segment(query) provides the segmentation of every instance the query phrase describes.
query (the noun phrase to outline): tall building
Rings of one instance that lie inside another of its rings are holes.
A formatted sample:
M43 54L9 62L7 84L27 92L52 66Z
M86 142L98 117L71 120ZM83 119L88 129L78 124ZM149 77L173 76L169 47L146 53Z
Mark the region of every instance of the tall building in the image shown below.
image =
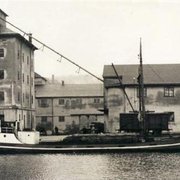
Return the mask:
M34 76L34 52L37 48L31 43L31 35L28 40L21 35L10 30L6 26L6 21L7 14L0 10L0 120L3 131L3 126L7 126L15 128L17 130L31 129L35 128L35 109Z

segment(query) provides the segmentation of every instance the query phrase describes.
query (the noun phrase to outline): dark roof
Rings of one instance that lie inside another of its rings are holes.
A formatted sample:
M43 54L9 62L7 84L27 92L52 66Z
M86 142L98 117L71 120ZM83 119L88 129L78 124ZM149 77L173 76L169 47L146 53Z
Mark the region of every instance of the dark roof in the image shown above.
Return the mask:
M35 71L35 78L40 78L46 81L48 80L37 73Z
M13 32L13 31L6 29L6 31L1 33L0 34L0 38L13 38L14 37L22 41L28 46L32 48L33 50L37 50L39 48L36 47L21 35L21 34Z
M0 9L0 13L5 14L3 15L8 16L5 12Z
M144 66L143 64L144 76L144 83L147 84L180 84L180 64L145 64ZM139 65L135 64L137 65L115 65L115 68L119 75L119 76L123 76L122 77L123 84L132 84L138 81L134 80L138 77L138 73ZM104 79L109 78L115 78L116 76L114 71L111 65L106 65L104 66L103 75Z
M63 85L59 84L45 84L44 86L40 86L36 88L36 97L73 97L103 97L103 85L101 84L67 84Z

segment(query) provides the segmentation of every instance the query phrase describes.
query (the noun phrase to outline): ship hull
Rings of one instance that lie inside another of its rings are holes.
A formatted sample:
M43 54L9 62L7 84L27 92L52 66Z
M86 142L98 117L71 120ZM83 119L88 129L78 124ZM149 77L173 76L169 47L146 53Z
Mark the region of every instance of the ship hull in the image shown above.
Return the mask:
M117 152L116 153L139 152L165 152L169 153L176 152L180 152L180 143L157 144L156 144L138 143L140 144L136 144L130 145L132 144L124 145L116 145L118 144L112 145L113 144L107 145L75 145L44 145L38 145L10 144L0 144L0 153L3 154L10 154L27 153L31 154L44 153L113 153Z

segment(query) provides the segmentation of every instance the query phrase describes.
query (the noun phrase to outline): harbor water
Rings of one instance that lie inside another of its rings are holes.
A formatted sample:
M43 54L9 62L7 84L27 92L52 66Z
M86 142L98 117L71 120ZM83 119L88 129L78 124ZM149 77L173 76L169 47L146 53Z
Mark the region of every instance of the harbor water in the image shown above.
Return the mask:
M180 179L180 153L131 153L119 154L113 153L115 154L59 154L17 155L0 155L0 179L5 180L72 180L133 180L137 179L150 180L176 180Z

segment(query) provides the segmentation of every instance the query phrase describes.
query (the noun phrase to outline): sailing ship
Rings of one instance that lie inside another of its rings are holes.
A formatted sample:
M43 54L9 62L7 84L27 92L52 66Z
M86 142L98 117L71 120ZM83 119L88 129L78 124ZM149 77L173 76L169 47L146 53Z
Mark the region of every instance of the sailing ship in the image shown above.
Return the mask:
M168 122L169 116L165 113L152 113L146 112L145 108L144 97L144 82L143 71L142 54L142 50L141 39L140 42L140 52L139 56L140 60L139 73L138 79L139 85L139 112L133 110L133 112L127 113L122 113L120 119L122 126L119 130L124 130L128 132L136 132L136 135L126 134L121 134L116 135L104 134L95 135L91 134L81 135L74 135L70 136L59 142L41 142L39 132L33 131L22 131L11 133L1 127L0 138L0 153L6 153L4 154L15 153L61 153L84 152L148 152L180 152L180 135L176 134L170 136L169 134L158 136L163 129L168 130ZM155 128L154 134L149 134L151 129L149 123L155 119L158 123L158 120L163 121L158 128ZM113 64L111 64L118 78L119 77ZM130 102L124 87L123 90L126 96L128 101ZM119 78L120 86L122 83Z

